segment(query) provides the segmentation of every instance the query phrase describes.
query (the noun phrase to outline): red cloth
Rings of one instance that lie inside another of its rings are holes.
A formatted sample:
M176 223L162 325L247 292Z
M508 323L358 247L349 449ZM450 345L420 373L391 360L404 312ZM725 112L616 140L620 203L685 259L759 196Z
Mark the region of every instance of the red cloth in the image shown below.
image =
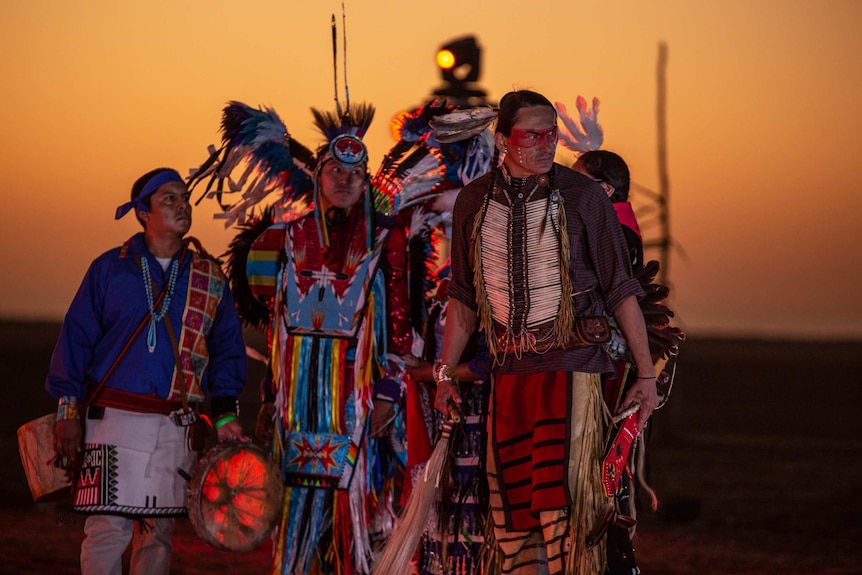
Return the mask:
M405 414L407 438L408 442L406 471L401 496L401 503L405 506L412 489L412 474L417 465L427 463L431 456L433 449L431 441L431 434L427 427L418 387L423 384L416 381L406 374L403 380L406 386L406 399Z
M493 443L506 522L506 528L511 531L524 531L541 529L537 514L542 511L564 508L571 504L567 486L568 422L572 398L570 372L558 371L527 375L501 374L495 376L493 404Z
M632 205L628 202L617 202L613 204L618 219L621 224L631 229L641 238L641 234Z

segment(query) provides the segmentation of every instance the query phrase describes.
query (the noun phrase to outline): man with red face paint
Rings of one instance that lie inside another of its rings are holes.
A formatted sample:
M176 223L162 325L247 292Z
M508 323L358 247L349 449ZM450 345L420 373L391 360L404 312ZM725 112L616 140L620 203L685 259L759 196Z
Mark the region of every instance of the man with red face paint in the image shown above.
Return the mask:
M625 395L620 410L639 404L639 430L643 428L656 405L655 373L648 348L644 320L636 299L644 294L631 270L626 245L611 203L598 182L554 162L557 139L556 111L550 101L540 94L524 90L508 93L501 101L495 136L496 151L504 158L500 167L463 188L454 208L450 297L441 364L436 371L437 393L434 406L444 413L461 403L452 370L477 324L485 333L492 361L492 391L486 464L499 565L502 573L559 573L602 574L605 570L605 544L587 544L587 537L600 510L608 503L602 487L600 469L604 433L610 416L602 400L601 375L614 369L604 345L611 337L607 317L612 314L626 339L638 370L638 381Z

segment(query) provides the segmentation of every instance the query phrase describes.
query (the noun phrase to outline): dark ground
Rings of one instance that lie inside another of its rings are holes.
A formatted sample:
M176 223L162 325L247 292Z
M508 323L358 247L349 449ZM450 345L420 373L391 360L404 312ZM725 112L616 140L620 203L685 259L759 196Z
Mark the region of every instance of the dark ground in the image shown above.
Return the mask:
M661 500L658 512L642 509L635 550L643 573L655 575L736 574L841 575L862 574L862 513L858 498L861 489L862 447L856 415L862 402L862 342L824 343L692 339L685 343L670 403L655 415L649 456L651 481ZM0 420L0 457L9 464L0 473L2 534L0 538L0 573L78 573L77 550L82 538L82 518L65 514L61 503L33 504L17 452L16 427L56 408L42 386L59 325L0 322L0 381L4 382L3 416ZM268 572L270 543L246 554L217 551L196 537L187 519L177 523L172 574L260 574ZM256 383L251 383L242 399L243 423L249 431L258 405ZM259 367L252 367L249 381L259 380Z

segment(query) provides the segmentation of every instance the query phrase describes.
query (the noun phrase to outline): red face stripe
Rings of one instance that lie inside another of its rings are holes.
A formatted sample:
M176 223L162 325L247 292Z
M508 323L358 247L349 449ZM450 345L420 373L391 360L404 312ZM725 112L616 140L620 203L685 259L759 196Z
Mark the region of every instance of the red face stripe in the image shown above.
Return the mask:
M509 140L514 145L523 148L529 148L541 145L556 144L558 135L556 126L545 130L524 130L513 128Z

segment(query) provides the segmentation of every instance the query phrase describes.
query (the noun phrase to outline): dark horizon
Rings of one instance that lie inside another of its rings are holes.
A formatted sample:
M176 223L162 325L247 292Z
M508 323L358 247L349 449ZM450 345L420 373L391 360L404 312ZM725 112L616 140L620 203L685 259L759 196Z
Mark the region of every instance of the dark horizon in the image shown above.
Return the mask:
M746 341L779 344L798 344L811 343L845 345L862 344L862 336L851 335L841 336L825 336L817 334L787 334L775 335L740 332L736 333L724 332L702 333L692 332L677 322L672 322L676 325L680 325L687 335L687 340L695 340L699 342L716 341ZM49 318L29 318L6 316L0 318L0 327L19 325L40 326L56 326L58 330L64 318L55 319ZM246 333L254 332L254 330L246 329Z
M853 411L858 403L862 355L858 343L767 341L751 339L708 339L691 337L681 347L675 383L668 403L652 419L648 452L649 483L657 492L660 507L655 513L642 498L635 552L643 572L673 575L764 575L771 573L848 575L859 572L855 549L862 536L862 518L851 512L853 497L862 487L851 463L862 459L862 445ZM6 502L0 514L5 524L17 526L0 544L0 552L6 560L0 573L76 573L78 547L82 535L80 522L73 517L58 525L63 510L54 504L32 504L15 444L15 429L28 421L55 409L55 403L44 390L44 381L60 322L0 322L0 376L10 391L6 407L9 416L0 421L0 456L10 463L0 475L0 490ZM211 549L195 536L187 520L178 522L172 574L201 575L226 568L236 575L267 572L271 548L268 543L248 553L229 553ZM263 370L259 363L250 361L248 382L240 400L240 418L245 429L253 429L260 398L258 386ZM250 331L247 343L261 349L265 344L262 335Z

